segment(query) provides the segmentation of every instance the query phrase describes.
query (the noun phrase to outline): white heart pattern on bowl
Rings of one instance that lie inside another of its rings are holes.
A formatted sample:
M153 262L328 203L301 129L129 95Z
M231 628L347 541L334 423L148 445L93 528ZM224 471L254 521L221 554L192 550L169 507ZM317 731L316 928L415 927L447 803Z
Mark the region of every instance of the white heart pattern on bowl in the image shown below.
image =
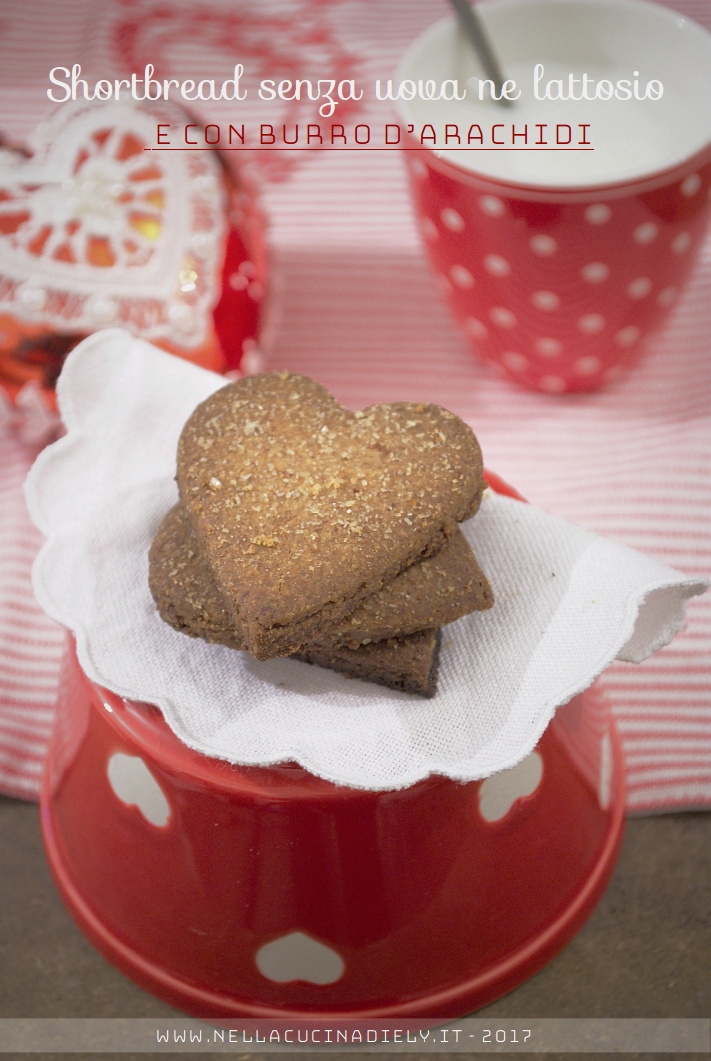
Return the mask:
M479 791L479 807L482 817L489 822L498 821L507 815L516 801L533 794L540 784L543 774L543 761L540 753L535 750L516 766L484 779Z
M33 132L31 158L5 153L0 170L0 313L65 334L90 332L109 325L125 326L137 336L191 348L204 341L211 323L210 312L219 296L227 226L224 187L219 163L211 152L154 152L158 123L184 123L185 115L171 104L121 102L113 104L66 104Z
M331 984L340 979L346 966L337 952L305 934L301 932L294 932L261 946L256 955L256 965L264 977L274 982L283 983L298 980L320 985Z
M107 775L111 788L119 800L128 806L137 806L144 818L156 827L163 827L168 823L171 812L170 805L162 789L143 760L139 757L117 752L110 757L107 768Z

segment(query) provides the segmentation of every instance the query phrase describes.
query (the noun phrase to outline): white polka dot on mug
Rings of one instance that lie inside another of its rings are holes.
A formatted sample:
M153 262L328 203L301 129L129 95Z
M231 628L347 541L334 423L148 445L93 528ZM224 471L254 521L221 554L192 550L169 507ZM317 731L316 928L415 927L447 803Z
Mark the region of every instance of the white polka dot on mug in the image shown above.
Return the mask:
M588 283L595 284L601 283L607 280L610 275L610 269L605 263L599 262L591 262L584 266L581 271L582 276Z
M547 290L539 290L533 292L531 296L531 302L536 308L544 312L551 312L558 309L561 302L560 298L555 292Z
M444 207L440 214L441 220L444 226L451 231L458 233L463 231L465 227L465 222L461 215L454 208Z
M511 271L511 267L508 261L499 255L490 254L485 256L483 263L487 271L492 275L500 277L504 277L509 275Z
M526 369L528 365L528 361L526 357L520 353L515 351L507 351L502 354L502 362L510 369L516 372L520 372Z
M474 278L469 269L462 265L456 264L449 269L449 276L453 284L462 289L466 289L471 288L474 284Z
M549 337L540 337L535 340L534 345L535 352L541 356L547 358L557 358L563 353L563 344L557 339Z
M542 234L537 234L532 237L529 242L530 249L537 255L543 257L549 257L555 254L558 249L558 245L555 239L548 235Z
M504 329L511 329L515 327L517 323L517 319L514 313L505 307L495 306L489 312L489 319L498 327Z

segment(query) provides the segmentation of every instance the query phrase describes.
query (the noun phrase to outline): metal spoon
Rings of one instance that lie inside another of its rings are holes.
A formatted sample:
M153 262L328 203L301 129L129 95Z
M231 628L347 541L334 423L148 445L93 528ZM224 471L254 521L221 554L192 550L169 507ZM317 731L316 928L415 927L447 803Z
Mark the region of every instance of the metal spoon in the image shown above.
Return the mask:
M483 21L477 11L470 5L469 0L449 0L455 11L461 28L476 52L489 79L493 81L496 94L500 98L496 101L505 106L510 106L511 101L501 95L504 80L499 63L490 41Z

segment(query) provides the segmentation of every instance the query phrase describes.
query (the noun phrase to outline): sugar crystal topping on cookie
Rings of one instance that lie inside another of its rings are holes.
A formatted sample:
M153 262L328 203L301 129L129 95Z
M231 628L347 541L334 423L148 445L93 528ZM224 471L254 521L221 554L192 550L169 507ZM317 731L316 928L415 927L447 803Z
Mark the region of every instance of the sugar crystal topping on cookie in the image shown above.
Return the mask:
M239 380L212 395L195 410L183 430L178 451L178 478L181 500L192 521L216 580L240 619L262 644L261 655L268 651L269 629L283 651L289 639L287 627L307 623L312 631L353 609L359 601L421 556L437 550L451 533L452 524L475 512L481 495L481 456L474 434L461 420L435 404L391 403L354 413L344 410L322 386L306 378L285 373L271 373Z

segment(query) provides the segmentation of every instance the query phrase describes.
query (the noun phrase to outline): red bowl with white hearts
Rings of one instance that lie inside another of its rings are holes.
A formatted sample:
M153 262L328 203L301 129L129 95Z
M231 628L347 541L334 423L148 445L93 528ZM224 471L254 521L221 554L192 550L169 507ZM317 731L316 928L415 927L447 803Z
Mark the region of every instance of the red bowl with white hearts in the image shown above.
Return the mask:
M695 23L662 6L637 0L485 0L477 5L498 52L515 101L508 108L491 100L484 73L451 17L432 26L407 51L395 80L400 110L410 129L405 155L424 242L454 312L477 354L520 385L553 394L596 389L637 360L647 339L671 311L700 248L711 205L711 112L705 102L711 91L711 36ZM452 78L463 100L429 101L421 96L453 93Z
M41 796L42 826L48 858L60 892L83 932L111 962L142 987L199 1017L300 1018L444 1018L460 1016L490 1002L530 977L568 942L592 912L613 872L624 823L624 773L619 739L605 698L595 686L560 709L533 752L514 769L469 784L434 775L406 789L386 792L351 789L317 778L295 763L243 768L198 754L178 741L154 706L127 701L89 682L69 643L61 678L57 716ZM490 484L505 494L512 491L491 475Z

